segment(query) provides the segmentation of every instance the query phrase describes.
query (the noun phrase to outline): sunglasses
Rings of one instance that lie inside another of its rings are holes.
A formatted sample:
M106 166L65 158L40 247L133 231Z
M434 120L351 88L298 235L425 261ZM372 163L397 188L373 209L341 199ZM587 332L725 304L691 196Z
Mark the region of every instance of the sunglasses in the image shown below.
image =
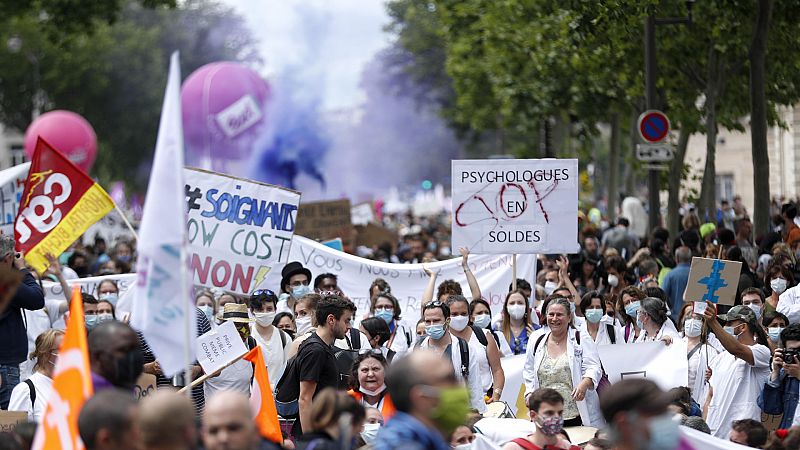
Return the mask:
M276 296L276 295L272 290L266 289L258 289L260 290L255 290L252 294L252 296L258 296L263 295L272 296Z

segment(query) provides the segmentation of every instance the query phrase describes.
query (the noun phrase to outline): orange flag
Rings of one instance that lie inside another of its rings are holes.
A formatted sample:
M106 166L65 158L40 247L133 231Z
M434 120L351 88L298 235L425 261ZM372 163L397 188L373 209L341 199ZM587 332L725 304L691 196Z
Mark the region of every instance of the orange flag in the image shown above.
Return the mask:
M40 273L49 266L45 254L59 255L65 250L92 225L114 208L114 204L108 194L83 171L39 136L28 175L20 201L19 210L15 222L15 235L16 249L25 253L26 262Z
M94 394L90 370L82 300L79 288L75 287L71 301L70 312L65 335L61 346L53 377L53 392L48 401L47 407L41 423L37 430L32 447L33 450L67 449L71 450L84 449L78 430L78 417L81 409L86 400Z
M250 401L252 407L255 412L254 419L261 435L265 438L277 443L282 443L283 439L281 432L277 411L270 385L267 369L260 346L257 346L242 357L254 364L254 379L252 384Z

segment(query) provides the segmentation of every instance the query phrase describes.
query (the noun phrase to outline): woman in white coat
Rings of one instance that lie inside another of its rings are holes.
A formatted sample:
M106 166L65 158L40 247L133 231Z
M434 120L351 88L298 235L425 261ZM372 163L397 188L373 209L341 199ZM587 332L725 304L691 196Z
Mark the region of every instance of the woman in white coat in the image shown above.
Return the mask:
M664 340L668 345L681 338L680 334L670 319L666 305L662 300L654 297L648 297L641 301L641 305L637 313L637 324L642 330L636 340L637 343L642 342Z
M556 389L565 398L564 413L564 426L583 426L601 427L605 425L599 405L599 399L595 389L601 377L601 368L595 345L590 336L581 336L581 333L570 326L572 319L569 300L562 298L553 298L547 305L545 316L549 331L540 335L530 342L527 348L526 359L523 370L523 377L526 387L526 396L542 386Z

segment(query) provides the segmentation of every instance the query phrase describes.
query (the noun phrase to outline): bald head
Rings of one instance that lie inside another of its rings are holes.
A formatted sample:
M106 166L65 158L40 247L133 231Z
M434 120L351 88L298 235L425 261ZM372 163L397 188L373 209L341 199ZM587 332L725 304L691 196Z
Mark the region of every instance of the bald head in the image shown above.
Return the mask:
M206 402L203 418L202 435L206 450L255 450L258 446L260 438L253 419L253 413L249 403L249 398L241 393L229 391L224 391L216 394Z
M440 355L428 350L421 349L415 351L391 365L386 376L386 384L393 402L399 411L410 413L419 405L414 405L414 400L411 392L413 387L420 385L438 386L455 382L455 375L452 364Z
M169 389L161 389L147 397L141 402L139 415L142 438L145 447L149 449L190 449L196 447L197 442L194 420L194 410L191 400L185 395L181 395Z

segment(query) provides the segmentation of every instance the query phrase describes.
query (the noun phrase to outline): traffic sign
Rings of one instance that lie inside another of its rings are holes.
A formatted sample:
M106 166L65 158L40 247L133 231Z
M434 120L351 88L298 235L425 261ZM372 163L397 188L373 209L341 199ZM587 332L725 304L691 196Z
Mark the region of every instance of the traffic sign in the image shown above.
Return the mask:
M673 147L668 144L637 144L636 151L636 156L638 160L645 162L670 162L674 157Z
M638 128L641 138L648 143L656 143L665 139L670 131L670 123L668 118L663 112L656 110L648 110L641 114L638 121Z

